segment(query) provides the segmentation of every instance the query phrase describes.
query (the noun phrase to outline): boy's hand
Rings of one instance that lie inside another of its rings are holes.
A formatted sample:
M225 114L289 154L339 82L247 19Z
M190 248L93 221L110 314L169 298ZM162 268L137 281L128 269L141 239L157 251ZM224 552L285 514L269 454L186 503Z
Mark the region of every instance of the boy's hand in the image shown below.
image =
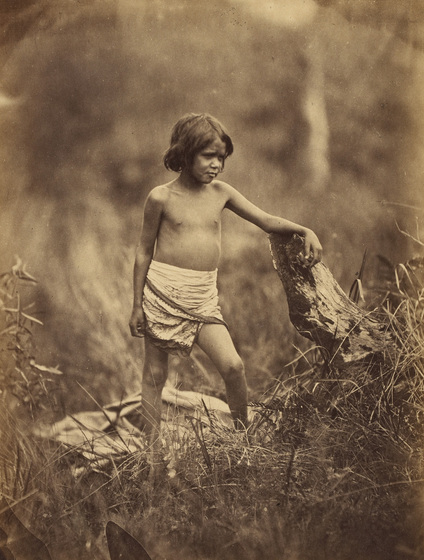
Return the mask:
M132 336L137 337L144 337L145 333L145 317L143 309L140 307L134 307L132 313L129 324L130 329Z
M303 262L309 267L312 267L316 264L321 261L322 255L322 247L316 234L311 230L306 230L304 238L304 253L302 257Z

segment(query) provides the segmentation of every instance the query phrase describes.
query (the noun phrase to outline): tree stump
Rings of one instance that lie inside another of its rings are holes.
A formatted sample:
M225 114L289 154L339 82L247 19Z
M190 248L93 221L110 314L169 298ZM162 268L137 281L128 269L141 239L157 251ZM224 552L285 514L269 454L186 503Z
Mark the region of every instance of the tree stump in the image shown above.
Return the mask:
M342 369L358 364L383 361L386 353L391 353L394 347L393 339L387 329L387 325L378 320L372 312L367 312L358 307L342 290L325 264L321 262L310 268L301 261L300 254L303 249L303 240L299 235L285 236L278 234L269 234L269 242L274 265L286 292L291 322L300 334L313 341L320 349L327 362L337 368Z

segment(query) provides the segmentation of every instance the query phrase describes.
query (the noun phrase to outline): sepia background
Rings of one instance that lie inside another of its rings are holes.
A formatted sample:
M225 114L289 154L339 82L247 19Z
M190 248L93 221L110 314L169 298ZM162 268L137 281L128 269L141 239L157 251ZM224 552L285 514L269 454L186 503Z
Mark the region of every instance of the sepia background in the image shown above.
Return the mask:
M324 246L324 261L346 293L357 277L366 250L363 305L371 309L387 296L396 266L422 253L424 194L422 179L424 168L424 7L421 0L233 0L200 1L192 0L0 0L0 273L20 262L39 283L19 288L23 307L29 303L38 362L58 375L49 420L109 403L139 390L144 345L130 336L128 324L132 303L132 270L146 196L153 187L175 177L161 163L173 124L186 112L209 112L225 124L236 147L221 176L261 208L314 229ZM190 447L184 450L180 478L165 481L159 502L143 477L130 473L124 493L125 470L107 497L88 481L75 484L67 465L60 469L52 459L41 498L26 509L43 539L59 554L85 558L107 558L104 529L107 499L128 493L130 506L120 516L165 557L178 525L180 544L203 542L203 558L218 558L224 519L247 545L232 557L228 547L225 558L271 558L282 558L288 526L300 551L305 528L304 551L313 543L332 542L343 560L352 558L349 543L356 542L371 518L378 525L362 544L378 543L366 560L419 558L418 544L388 536L390 523L399 528L398 503L382 487L422 478L419 468L405 467L412 456L422 465L419 448L400 440L394 418L405 417L403 404L393 407L363 445L363 432L339 453L331 419L313 426L303 449L318 442L297 472L298 485L290 482L292 463L282 436L278 457L288 482L275 472L274 455L267 455L267 463L249 464L240 476L247 484L225 511L219 489L206 512L208 486L204 482L202 504L186 489L184 475L203 464ZM290 324L283 288L273 267L265 233L224 211L222 256L219 274L220 305L237 348L246 364L250 400L259 400L269 388L295 371L310 345ZM170 381L176 386L224 398L223 381L198 349L190 359L170 358ZM40 442L29 448L24 437L16 453L22 468L15 477L13 499L19 502L32 483L39 489ZM259 526L256 515L274 484L283 484L281 495L297 494L293 517L284 522L289 499ZM379 500L363 497L326 509L320 502L337 487L343 497L357 492L359 476L366 489L372 479ZM220 443L225 469L234 450L232 442ZM348 430L344 423L336 435L344 447ZM407 518L420 536L419 518L414 514ZM340 510L348 521L335 536ZM231 458L236 467L253 448L243 447L242 457ZM401 496L403 511L410 511L410 494ZM134 504L139 505L144 525L140 528ZM299 421L299 407L293 406L293 426ZM422 515L422 495L412 491ZM409 359L423 360L414 348ZM314 381L314 365L305 360ZM314 499L314 515L305 507ZM423 299L411 300L419 311ZM384 439L393 427L394 441ZM224 534L229 548L233 533ZM157 539L162 530L170 541ZM367 403L364 424L368 430ZM347 529L352 539L343 541Z

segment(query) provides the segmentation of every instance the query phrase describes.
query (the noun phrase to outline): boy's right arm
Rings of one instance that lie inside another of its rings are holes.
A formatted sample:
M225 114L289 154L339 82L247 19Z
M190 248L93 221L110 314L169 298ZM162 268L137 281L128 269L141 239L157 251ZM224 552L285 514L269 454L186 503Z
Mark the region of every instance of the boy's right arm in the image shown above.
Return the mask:
M158 233L163 209L162 198L155 188L147 197L144 209L143 226L139 244L137 246L133 277L133 283L134 295L133 308L129 324L130 329L132 336L143 337L145 329L145 318L142 306L142 301L144 286L149 266L152 259L156 240Z

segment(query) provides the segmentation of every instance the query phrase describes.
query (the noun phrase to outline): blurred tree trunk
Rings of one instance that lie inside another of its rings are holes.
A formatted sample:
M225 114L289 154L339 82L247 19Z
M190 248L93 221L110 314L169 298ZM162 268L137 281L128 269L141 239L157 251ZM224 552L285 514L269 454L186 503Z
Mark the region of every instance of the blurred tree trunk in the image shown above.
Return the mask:
M303 160L308 172L308 188L312 191L319 192L325 190L330 174L330 170L328 154L329 150L329 126L325 101L325 81L319 35L319 30L315 19L310 26L311 38L305 50L308 60L307 76L301 106L303 116L308 125L308 133Z
M270 234L269 239L274 265L283 284L287 297L291 322L301 334L319 346L327 362L339 368L351 367L356 364L382 362L387 353L391 352L394 344L385 324L376 319L372 314L361 309L344 293L326 266L321 262L311 268L303 264L299 257L303 247L303 240L297 235L284 237L278 234Z

